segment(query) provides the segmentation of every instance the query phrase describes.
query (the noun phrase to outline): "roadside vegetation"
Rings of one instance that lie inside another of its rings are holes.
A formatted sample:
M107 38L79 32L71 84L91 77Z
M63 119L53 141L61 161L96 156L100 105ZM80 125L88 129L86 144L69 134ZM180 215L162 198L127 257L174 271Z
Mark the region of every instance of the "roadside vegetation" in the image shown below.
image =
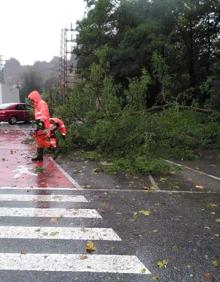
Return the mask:
M146 173L151 172L156 174L169 172L170 167L162 160L166 158L179 159L190 159L199 158L201 150L205 148L219 148L220 142L220 2L216 0L132 0L87 0L87 12L85 17L77 23L77 35L75 53L78 61L77 70L81 83L70 89L64 103L55 108L56 115L62 117L68 128L67 140L63 145L65 149L70 151L79 148L107 160L112 164L108 169L127 171L131 173L135 172ZM49 89L46 94L51 98L51 93Z

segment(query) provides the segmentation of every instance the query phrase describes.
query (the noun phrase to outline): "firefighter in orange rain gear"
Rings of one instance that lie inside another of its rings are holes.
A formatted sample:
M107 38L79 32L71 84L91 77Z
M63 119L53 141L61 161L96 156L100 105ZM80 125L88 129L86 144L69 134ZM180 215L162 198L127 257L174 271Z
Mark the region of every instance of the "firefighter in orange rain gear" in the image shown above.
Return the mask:
M61 119L54 117L49 119L51 125L50 130L50 141L51 147L50 147L54 153L54 159L56 159L60 151L60 150L56 135L56 132L59 131L64 140L65 139L67 131L64 123Z
M41 96L39 92L35 90L36 91L32 91L28 96L28 99L30 99L34 105L34 113L36 124L36 129L34 135L36 145L37 149L37 156L34 158L32 158L32 161L43 161L43 158L44 148L49 148L50 146L49 132L50 124L49 120L50 116L47 103L43 100L42 101Z

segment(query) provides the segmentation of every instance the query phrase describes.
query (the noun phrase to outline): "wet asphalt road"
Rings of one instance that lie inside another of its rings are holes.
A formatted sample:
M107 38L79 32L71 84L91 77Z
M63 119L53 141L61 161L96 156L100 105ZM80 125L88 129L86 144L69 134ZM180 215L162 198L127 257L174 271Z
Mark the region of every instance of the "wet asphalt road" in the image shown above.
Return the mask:
M220 224L218 220L220 216L220 182L207 177L201 180L199 176L187 172L170 177L156 178L160 191L152 191L144 190L144 187L152 185L147 177L135 177L120 175L105 175L101 173L93 173L95 164L91 162L86 163L74 156L70 158L59 158L58 162L81 186L86 188L82 190L48 190L46 194L84 195L89 203L55 202L50 202L0 201L0 208L46 208L80 208L95 209L102 216L102 220L95 218L77 218L59 217L58 221L54 223L49 217L6 217L0 216L0 226L10 226L63 227L112 228L121 239L121 241L108 241L94 240L96 251L91 255L121 255L136 256L152 274L145 274L143 268L140 274L136 274L77 272L64 271L64 272L0 270L0 281L62 281L66 282L73 281L126 281L130 282L137 281L187 282L220 281L220 270L219 266L220 254ZM55 240L18 239L5 238L0 240L0 253L11 253L36 254L40 253L73 254L86 254L84 240ZM45 190L36 191L29 189L24 190L18 189L13 190L1 188L0 194L45 195ZM20 126L20 128L28 130L28 127Z

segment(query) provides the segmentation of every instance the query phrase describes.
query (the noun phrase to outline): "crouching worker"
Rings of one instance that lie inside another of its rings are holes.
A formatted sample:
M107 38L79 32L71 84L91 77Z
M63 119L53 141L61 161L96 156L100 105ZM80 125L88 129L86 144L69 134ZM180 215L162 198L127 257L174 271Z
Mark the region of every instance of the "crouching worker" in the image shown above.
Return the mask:
M51 146L50 147L52 150L54 154L54 157L53 157L55 160L60 152L60 150L58 142L57 135L56 133L59 132L61 135L63 139L65 139L67 131L63 121L61 119L53 117L54 118L50 118L50 121L49 119L51 125L50 130L50 142Z
M41 96L38 91L33 91L28 95L28 99L30 100L34 107L34 114L36 125L36 129L34 133L34 136L37 149L37 156L34 158L32 158L32 161L43 161L43 159L44 149L50 147L49 131L50 125L49 119L50 117L47 103L43 100L42 101Z

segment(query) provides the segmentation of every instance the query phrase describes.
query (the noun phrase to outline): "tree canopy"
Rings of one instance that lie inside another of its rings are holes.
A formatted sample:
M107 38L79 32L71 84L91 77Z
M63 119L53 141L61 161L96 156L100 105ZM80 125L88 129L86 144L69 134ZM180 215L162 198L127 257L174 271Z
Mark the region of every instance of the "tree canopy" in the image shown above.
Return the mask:
M212 99L211 94L220 91L215 83L210 86L210 80L216 75L216 66L220 61L220 2L216 0L131 0L93 0L87 1L87 15L77 23L77 44L75 50L78 60L78 72L85 78L89 77L92 64L97 62L96 50L106 47L107 51L106 59L109 63L109 72L114 82L123 85L117 95L122 96L123 90L128 87L129 79L141 76L143 68L151 75L151 83L145 98L146 108L156 104L163 104L169 101L175 101L189 105L196 102L200 106L210 105ZM212 88L208 91L204 91L207 87Z

